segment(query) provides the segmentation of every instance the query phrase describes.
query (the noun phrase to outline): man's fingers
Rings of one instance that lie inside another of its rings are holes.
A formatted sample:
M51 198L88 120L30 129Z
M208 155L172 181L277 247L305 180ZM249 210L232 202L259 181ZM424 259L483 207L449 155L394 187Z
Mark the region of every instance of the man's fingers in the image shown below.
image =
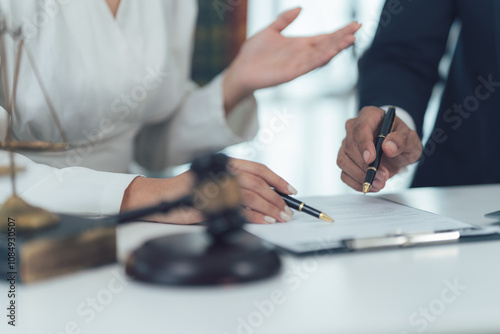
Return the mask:
M353 138L357 146L358 150L367 164L371 163L375 160L376 154L374 142L378 130L385 113L382 109L375 107L365 107L360 112L352 129L352 134L351 138Z
M343 171L341 174L341 180L350 187L357 191L361 192L362 190L362 183L354 179L345 172Z
M409 129L405 130L392 132L388 134L383 143L382 148L386 157L393 158L407 151L408 147Z
M342 171L341 179L352 188L358 191L362 191L362 186L366 177L367 168L362 168L357 164L341 149L338 156L337 160L337 164ZM389 173L386 168L380 167L378 172L377 172L373 183L373 187L374 191L378 191L384 188L385 184L389 177Z
M272 23L269 27L274 30L281 32L286 28L297 18L301 11L301 7L296 7L298 8L295 8L285 12L279 16L277 20Z
M344 172L342 172L341 175L341 180L345 183L350 187L357 191L362 192L363 190L363 183L365 182L359 182ZM378 192L385 187L385 182L381 182L381 181L377 179L376 178L372 184L372 188L369 192Z
M409 143L408 147L409 151L407 152L409 157L408 157L411 162L412 163L413 163L419 160L422 154L423 148L423 146L420 138L416 132L415 131L411 131L408 141Z
M390 174L388 170L388 169L381 165L378 170L375 176L375 180L380 181L381 183L385 185L385 183L389 178Z
M361 167L347 154L345 150L341 149L338 156L337 160L337 164L339 168L360 184L364 179L366 175L366 168Z
M337 163L342 165L342 160L346 158L341 155L345 154L358 166L360 170L366 170L368 164L365 160L370 160L371 153L366 154L366 151L371 151L375 152L375 147L372 142L367 143L368 148L364 150L360 150L357 142L355 138L356 134L355 132L360 131L355 129L358 124L358 118L353 118L355 119L348 120L346 124L347 137L343 140L341 149L340 149ZM346 166L347 170L351 170L349 166ZM365 157L363 157L363 153L365 153Z
M387 157L392 158L399 156L405 153L407 159L412 160L407 163L410 164L415 162L420 156L422 150L422 146L420 138L416 132L404 126L397 130L388 134L382 146L384 153Z
M346 129L347 135L339 152L338 163L343 172L341 177L343 181L355 190L361 191L362 184L366 173L365 166L373 162L376 156L376 152L374 142L376 140L385 111L376 107L365 107L360 112L358 117L348 121L346 124ZM372 191L376 192L384 188L387 180L398 172L402 168L413 163L418 160L422 152L422 145L417 133L406 126L406 124L397 117L393 132L387 135L382 145L383 155L381 164L375 178Z
M342 144L341 151L339 152L343 152L348 157L357 165L360 170L364 171L367 169L368 165L365 161L364 157L362 156L362 152L359 151L358 148L357 144L354 139L345 139Z
M342 171L341 177L342 181L357 191L362 191L362 187L365 178L368 165L374 161L376 156L376 152L374 142L375 137L385 113L382 109L375 107L365 107L360 112L358 117L347 121L346 126L346 130L347 134L338 155L337 163ZM385 176L379 176L373 183L374 192L382 189L385 185Z
M356 146L357 150L362 157L364 162L368 164L372 163L375 159L376 153L374 142L374 137L372 128L371 128L366 124L359 122L353 129L352 137Z

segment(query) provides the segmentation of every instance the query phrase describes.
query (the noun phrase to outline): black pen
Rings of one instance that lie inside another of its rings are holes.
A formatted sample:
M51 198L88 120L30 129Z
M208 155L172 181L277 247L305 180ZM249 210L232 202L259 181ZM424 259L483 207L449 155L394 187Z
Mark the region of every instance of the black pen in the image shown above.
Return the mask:
M285 194L281 193L275 189L276 193L280 195L288 206L293 209L306 213L322 220L329 222L333 222L334 220L326 214L305 204L305 203L292 197Z
M383 142L386 137L392 130L394 126L395 118L395 107L391 106L386 113L383 119L381 128L378 136L375 142L376 152L376 157L374 161L369 165L366 175L365 181L363 185L363 193L367 193L371 190L374 179L380 164L381 159L383 154L382 147Z

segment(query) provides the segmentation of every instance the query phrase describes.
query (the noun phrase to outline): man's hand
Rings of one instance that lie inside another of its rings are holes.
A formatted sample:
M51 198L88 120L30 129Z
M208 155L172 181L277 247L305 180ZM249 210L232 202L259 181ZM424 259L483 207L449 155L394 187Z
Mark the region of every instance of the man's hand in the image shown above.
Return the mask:
M348 120L346 124L346 137L343 142L338 155L337 164L342 170L341 178L343 182L358 191L362 191L362 187L365 178L368 165L374 161L376 156L374 141L378 134L385 111L376 107L364 107L359 114L358 117ZM422 153L422 146L421 141L417 133L409 128L403 121L396 117L395 124L393 130L386 138L382 146L383 153L383 157L373 184L371 192L377 192L384 188L387 180L396 174L403 168L417 161Z

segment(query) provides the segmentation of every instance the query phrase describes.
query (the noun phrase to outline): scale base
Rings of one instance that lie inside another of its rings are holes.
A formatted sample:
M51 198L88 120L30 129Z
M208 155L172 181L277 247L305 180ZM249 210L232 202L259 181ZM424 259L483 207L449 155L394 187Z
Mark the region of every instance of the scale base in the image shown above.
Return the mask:
M245 231L239 230L227 235L224 240L214 239L207 233L190 233L165 236L148 241L132 253L126 264L126 273L133 278L140 281L165 285L189 286L220 285L247 282L269 278L279 273L281 268L281 261L275 250L265 246L260 239Z

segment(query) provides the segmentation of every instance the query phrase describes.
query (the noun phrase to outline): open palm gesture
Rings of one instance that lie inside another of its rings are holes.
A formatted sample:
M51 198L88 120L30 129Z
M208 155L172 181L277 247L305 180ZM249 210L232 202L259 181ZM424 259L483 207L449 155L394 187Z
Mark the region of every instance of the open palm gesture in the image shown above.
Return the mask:
M300 12L300 7L283 13L278 19L266 28L249 39L244 43L238 55L227 72L227 85L234 89L238 88L246 95L258 89L265 88L288 82L296 78L328 63L334 57L344 49L353 44L355 40L354 33L362 26L354 22L339 30L332 33L308 37L289 38L282 35L282 31L286 28L296 19Z

